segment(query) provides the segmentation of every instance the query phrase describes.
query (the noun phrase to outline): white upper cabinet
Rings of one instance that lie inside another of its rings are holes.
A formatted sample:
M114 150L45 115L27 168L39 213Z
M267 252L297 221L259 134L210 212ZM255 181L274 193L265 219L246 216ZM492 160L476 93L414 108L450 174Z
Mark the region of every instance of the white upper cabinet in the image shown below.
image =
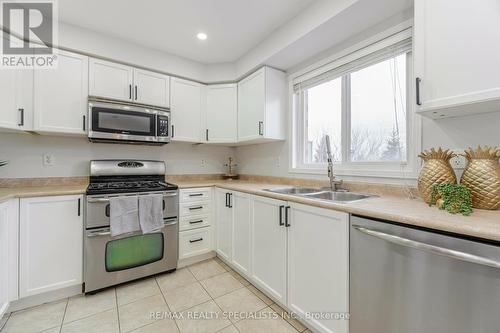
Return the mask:
M205 100L205 86L201 84L194 82L177 78L171 78L171 97L172 141L201 142L202 122L202 112L204 108Z
M145 70L138 69L134 69L134 89L133 93L134 97L134 101L142 104L146 104L155 106L168 107L170 106L170 77L166 75L161 74Z
M31 130L33 121L32 117L33 111L33 69L2 69L0 77L0 128L8 129Z
M288 236L288 307L304 319L319 332L332 333L344 333L348 331L348 319L343 319L306 317L308 313L342 313L347 314L349 310L348 304L349 288L348 280L349 274L348 266L349 244L349 215L345 213L298 204L290 203L291 208L289 221Z
M212 143L233 143L237 142L237 114L238 110L237 95L237 84L225 84L221 85L211 85L207 86L206 106L206 122L207 126L205 140Z
M285 73L271 68L265 67L252 74L238 83L238 141L263 142L273 140L285 140L285 132L286 88Z
M129 66L98 59L92 58L90 59L89 94L93 96L151 105L155 106L166 107L170 107L170 77L166 75L150 71L134 68Z
M20 251L19 258L19 292L21 298L80 284L82 283L83 274L82 270L83 264L83 196L62 196L31 198L24 198L20 200L20 222L19 247Z
M132 101L133 97L133 68L129 66L124 65L99 59L91 58L89 62L89 95L94 96L127 101Z
M417 112L433 118L449 117L494 111L500 111L500 67L498 63L500 56L500 12L497 0L485 0L480 2L444 0L415 0L414 39L414 65Z
M36 69L34 75L34 131L43 132L73 134L86 134L86 121L88 94L88 57L82 55L60 50L57 50L58 62L57 68L53 69Z
M251 230L252 237L251 246L251 257L252 263L251 278L259 287L263 289L275 299L282 304L286 304L287 254L287 230L283 218L286 202L262 197L254 195Z

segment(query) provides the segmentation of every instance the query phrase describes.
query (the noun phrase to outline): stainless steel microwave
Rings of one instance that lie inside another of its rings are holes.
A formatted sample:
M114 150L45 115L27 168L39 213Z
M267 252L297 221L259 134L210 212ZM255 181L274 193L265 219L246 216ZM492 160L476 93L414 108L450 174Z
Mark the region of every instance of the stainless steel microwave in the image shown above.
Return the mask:
M96 99L89 99L88 114L88 137L91 142L124 143L155 145L163 145L170 142L170 110L165 108L154 107L136 104L126 103Z

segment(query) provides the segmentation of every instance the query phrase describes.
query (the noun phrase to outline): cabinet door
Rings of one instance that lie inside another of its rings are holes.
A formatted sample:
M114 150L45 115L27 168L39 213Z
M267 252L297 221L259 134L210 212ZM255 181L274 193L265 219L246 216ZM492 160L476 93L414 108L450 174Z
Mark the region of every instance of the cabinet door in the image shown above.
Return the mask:
M103 60L91 58L89 62L89 95L119 100L130 101L133 99L132 84L133 86L133 69L132 67Z
M280 207L286 206L286 202L262 197L254 196L253 201L251 254L252 262L251 266L252 270L251 276L255 283L270 294L279 302L284 305L286 304L286 297L287 237L287 229L280 220Z
M171 78L171 105L172 127L172 140L177 141L196 142L200 142L201 126L201 120L203 89L204 86L195 82L175 78Z
M264 135L265 126L264 122L265 114L265 68L263 68L238 83L238 140L241 141L256 139Z
M8 231L9 207L7 202L3 202L5 203L0 203L0 319L8 309L9 303L9 275L8 271L9 265L9 252Z
M329 313L348 314L348 297L349 293L348 282L349 273L348 268L348 231L349 227L348 214L309 206L292 203L288 232L288 307L309 322L319 332L344 333L348 331L348 320L334 319L306 319L306 313Z
M216 253L228 261L231 261L232 253L232 228L233 214L232 209L229 204L230 197L231 192L223 189L215 189L216 196L215 200L216 208L216 219L215 223L216 231Z
M57 50L58 64L56 69L44 70L35 70L34 79L34 131L74 134L86 134L86 117L88 105L88 57L60 50Z
M233 143L237 141L237 84L228 84L226 85L211 85L207 87L207 97L206 118L207 126L206 141L217 143Z
M170 106L170 78L169 76L149 71L138 69L134 69L134 101L141 103L155 106L168 107Z
M2 69L0 77L0 128L27 130L31 130L33 125L32 113L33 111L33 69Z
M461 115L491 111L498 111L500 107L500 68L497 63L500 56L500 46L498 35L500 28L500 12L497 0L489 0L481 1L480 5L473 1L433 0L415 0L415 7L414 46L415 53L414 68L415 76L420 79L420 100L421 106L417 105L417 111L424 112L432 117L439 118L445 116Z
M82 283L83 248L83 231L82 196L57 196L53 197L45 197L21 199L20 204L20 271L19 290L21 298L38 294Z
M251 227L251 199L250 195L238 192L233 192L232 198L233 214L232 237L232 263L244 274L249 275L250 271Z

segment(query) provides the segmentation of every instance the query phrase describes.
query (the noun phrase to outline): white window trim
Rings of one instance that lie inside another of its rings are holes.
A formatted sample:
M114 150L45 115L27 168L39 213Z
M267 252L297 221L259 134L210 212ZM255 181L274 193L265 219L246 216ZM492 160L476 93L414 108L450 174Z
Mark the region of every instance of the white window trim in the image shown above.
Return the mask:
M306 115L297 111L296 103L302 103L294 93L294 84L300 81L306 80L356 60L371 53L376 52L413 36L411 27L406 27L400 31L395 33L391 31L389 35L376 41L369 40L359 43L357 50L346 54L345 52L337 57L330 57L331 61L325 64L324 60L319 62L317 67L310 66L307 72L303 71L289 75L289 99L291 108L291 117L289 117L289 157L289 173L301 174L327 175L326 164L309 165L297 164L297 156L304 156L302 151L298 151L302 145L298 144L299 140L303 140L303 131L299 127L302 122L298 121L297 117ZM421 117L415 114L414 99L413 66L413 61L409 61L407 77L407 121L412 126L407 126L407 153L408 159L405 163L395 162L345 162L333 166L336 175L342 176L402 179L417 179L419 164L417 154L421 151L422 143L422 124ZM342 132L342 141L350 139L346 129L349 125L344 122L350 121L349 117L343 117ZM348 145L342 144L343 156L347 156L346 152ZM342 103L344 108L346 103Z

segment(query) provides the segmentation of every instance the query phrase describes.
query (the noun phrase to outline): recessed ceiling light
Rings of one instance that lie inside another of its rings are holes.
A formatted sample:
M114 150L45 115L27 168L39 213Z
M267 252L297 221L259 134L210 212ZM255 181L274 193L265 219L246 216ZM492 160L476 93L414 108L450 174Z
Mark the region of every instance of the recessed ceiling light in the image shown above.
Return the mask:
M197 34L197 38L200 40L206 40L208 36L206 36L208 35L202 32L201 32Z

